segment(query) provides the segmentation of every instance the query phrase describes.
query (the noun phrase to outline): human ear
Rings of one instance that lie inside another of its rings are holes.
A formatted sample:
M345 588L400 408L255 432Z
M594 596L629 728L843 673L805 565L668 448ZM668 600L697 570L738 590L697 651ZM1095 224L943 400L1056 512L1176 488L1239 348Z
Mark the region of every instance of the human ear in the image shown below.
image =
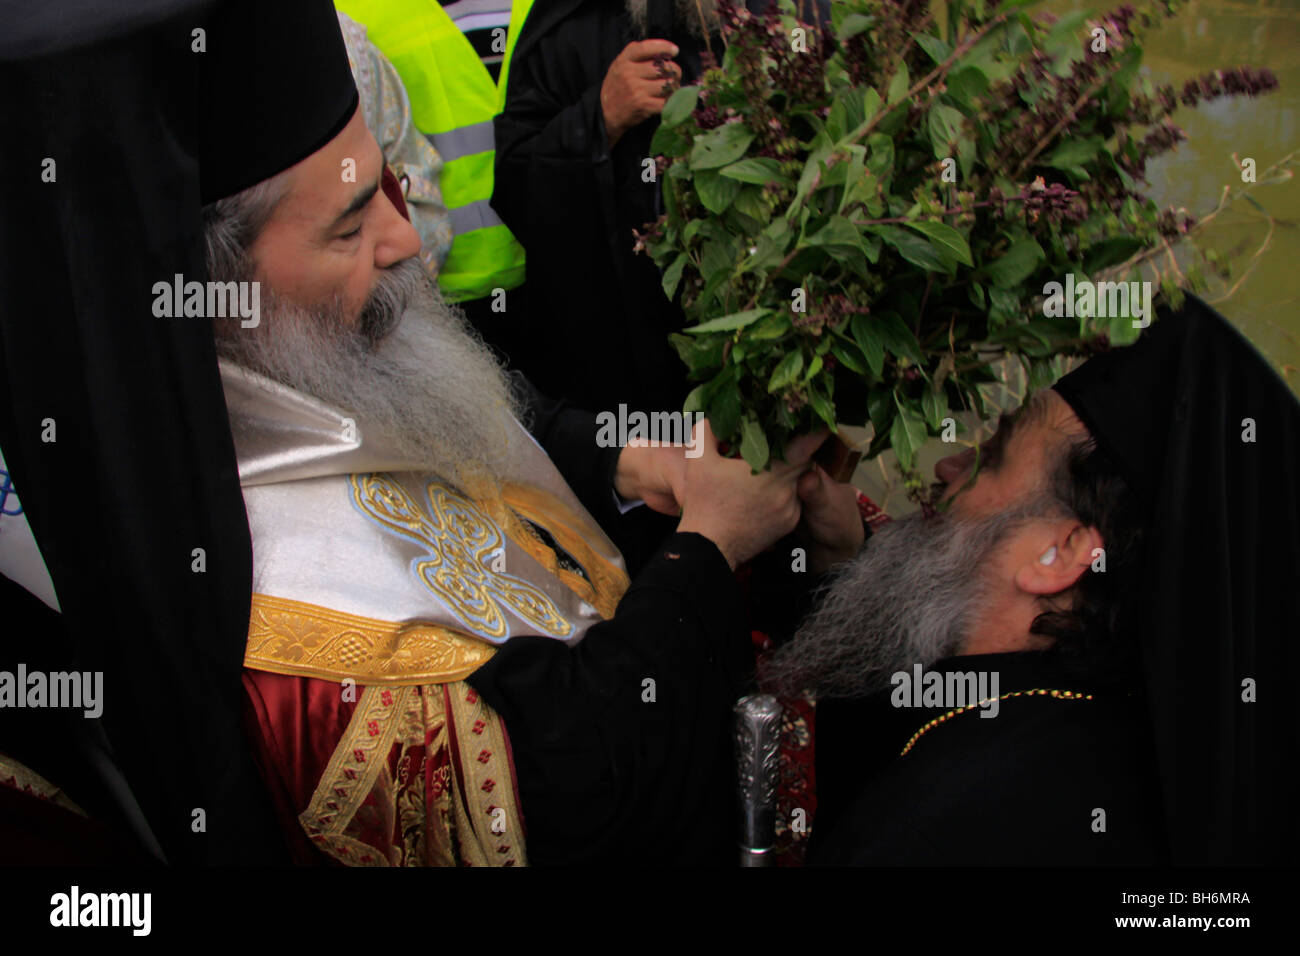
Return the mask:
M1014 577L1017 588L1026 593L1043 596L1058 594L1072 587L1092 563L1094 550L1102 547L1102 539L1098 530L1076 521L1060 521L1045 527L1042 533L1035 536L1031 550L1032 557L1018 567Z

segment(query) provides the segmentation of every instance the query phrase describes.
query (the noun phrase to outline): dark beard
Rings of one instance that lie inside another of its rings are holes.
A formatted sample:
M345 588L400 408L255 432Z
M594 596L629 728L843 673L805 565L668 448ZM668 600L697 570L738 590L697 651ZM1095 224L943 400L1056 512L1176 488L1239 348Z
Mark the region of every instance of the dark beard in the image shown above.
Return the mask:
M815 609L800 626L793 640L772 655L761 673L764 689L789 698L810 691L820 698L861 697L888 686L891 675L919 663L924 666L959 652L987 604L992 584L983 570L991 553L1023 519L1043 511L1036 502L985 519L959 520L945 514L927 518L918 514L890 522L872 535L866 548L851 562L841 568L822 591Z

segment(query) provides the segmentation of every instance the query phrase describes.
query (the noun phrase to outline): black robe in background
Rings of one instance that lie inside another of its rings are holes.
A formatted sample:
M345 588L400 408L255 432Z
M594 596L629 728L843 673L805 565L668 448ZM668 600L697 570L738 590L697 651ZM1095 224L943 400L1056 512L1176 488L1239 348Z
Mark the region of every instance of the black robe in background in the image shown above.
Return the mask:
M600 103L600 89L610 64L635 36L620 0L540 0L530 12L512 58L505 109L495 120L496 156L493 207L525 248L531 322L527 340L505 345L512 365L526 372L543 392L568 398L588 408L615 410L621 402L643 410L677 410L687 394L686 370L666 339L684 324L682 312L663 295L659 271L648 256L634 253L633 231L656 219L661 211L658 182L643 182L642 170L658 120L654 118L630 130L610 150ZM675 35L684 84L692 82L699 74L698 41Z
M1047 651L955 657L937 662L926 671L999 672L998 695L1031 689L1064 690L1094 694L1093 700L1063 700L1035 695L1002 700L996 717L981 717L979 708L954 716L924 733L905 756L900 753L917 730L949 709L896 707L891 704L892 686L860 701L821 701L817 711L817 773L819 802L807 861L813 865L1146 865L1168 863L1157 774L1145 699L1133 690L1083 678ZM1105 832L1094 830L1097 809L1104 810Z
M648 255L635 253L633 230L642 230L663 212L660 181L646 182L642 173L659 120L656 116L628 130L610 150L599 94L609 66L629 42L641 39L629 22L622 0L536 0L512 56L505 108L494 120L496 151L493 208L525 247L529 321L521 327L493 329L490 338L545 393L568 398L588 408L616 410L620 402L647 411L680 409L689 388L685 367L666 339L685 324L683 311L664 295L659 269ZM693 84L700 76L703 41L675 22L667 38L678 46L683 85ZM807 21L829 22L828 0L806 1ZM724 46L716 37L711 48L716 61L721 64ZM764 11L768 0L746 0L750 11Z

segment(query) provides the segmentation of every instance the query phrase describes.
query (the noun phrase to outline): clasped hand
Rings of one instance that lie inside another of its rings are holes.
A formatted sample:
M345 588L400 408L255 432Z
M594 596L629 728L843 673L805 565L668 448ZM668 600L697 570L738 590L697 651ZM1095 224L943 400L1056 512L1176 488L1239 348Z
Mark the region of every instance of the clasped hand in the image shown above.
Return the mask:
M745 461L722 457L707 420L697 424L692 447L700 450L698 457L686 458L684 446L651 446L645 442L631 443L620 453L614 487L623 498L639 498L657 512L681 515L678 531L699 533L713 541L733 569L796 529L808 545L809 568L818 573L855 555L865 539L854 490L849 484L837 483L810 458L827 437L826 431L796 438L787 447L785 461L773 462L768 471L754 475Z

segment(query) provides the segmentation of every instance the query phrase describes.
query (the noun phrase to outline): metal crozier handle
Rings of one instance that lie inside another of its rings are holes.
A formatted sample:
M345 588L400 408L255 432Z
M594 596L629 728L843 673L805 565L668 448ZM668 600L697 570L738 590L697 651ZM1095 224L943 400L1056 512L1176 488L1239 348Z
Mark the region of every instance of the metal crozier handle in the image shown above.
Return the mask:
M744 867L772 866L772 851L775 841L776 789L779 771L779 744L783 713L782 705L773 695L755 694L741 698L734 707L739 802L741 814L740 865Z

